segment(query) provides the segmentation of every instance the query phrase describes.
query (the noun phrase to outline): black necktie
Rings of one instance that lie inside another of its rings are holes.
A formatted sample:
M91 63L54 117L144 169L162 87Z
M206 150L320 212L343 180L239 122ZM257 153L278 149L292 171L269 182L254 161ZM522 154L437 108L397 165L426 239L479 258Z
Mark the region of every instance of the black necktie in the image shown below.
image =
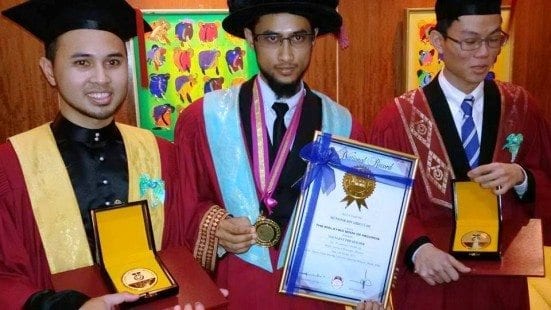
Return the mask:
M280 102L276 102L272 105L272 109L276 112L276 118L273 127L272 151L274 158L277 153L280 144L286 131L284 119L285 114L289 109L288 104Z

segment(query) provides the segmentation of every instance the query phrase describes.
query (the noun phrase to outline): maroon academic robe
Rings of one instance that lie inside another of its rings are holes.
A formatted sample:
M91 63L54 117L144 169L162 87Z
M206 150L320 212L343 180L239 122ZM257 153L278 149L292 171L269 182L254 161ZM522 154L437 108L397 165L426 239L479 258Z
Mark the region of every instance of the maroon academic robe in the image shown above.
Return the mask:
M405 265L411 253L406 253L409 247L425 235L440 249L448 252L453 224L450 182L451 178L465 178L468 170L467 161L445 98L435 78L427 87L405 93L386 106L376 118L368 136L369 143L419 156L420 160L408 211L398 263L399 271L396 285L393 291L394 303L397 309L528 309L528 295L525 277L489 276L476 276L462 275L458 281L446 284L429 285ZM512 189L502 197L503 215L503 225L520 225L533 216L548 218L551 211L549 190L550 180L549 159L551 155L551 139L547 122L539 114L532 99L524 89L510 84L497 82L498 88L495 83L485 83L485 106L481 148L481 165L493 162L511 162L511 153L503 147L507 136L513 133L522 133L524 140L514 161L530 172L531 185L536 184L535 192L526 193L535 197L535 202L521 202Z
M188 107L181 115L176 128L175 139L180 166L181 180L196 180L185 182L186 191L181 195L186 201L186 206L193 206L193 210L186 213L186 217L193 215L186 220L186 232L188 244L198 246L198 237L202 226L206 226L206 220L219 221L226 214L223 210L224 205L213 162L207 138L203 113L203 102L201 99ZM213 270L215 279L219 287L229 289L229 309L344 309L342 305L317 301L313 299L286 295L278 293L282 270L276 270L271 273L244 261L231 253L226 253L222 258L218 258L215 266L215 258L209 257L195 257L205 268ZM357 122L353 121L351 134L351 138L360 141L365 141L365 131ZM270 253L273 266L277 266L278 250L271 248ZM216 225L211 225L212 230L206 234L210 238L214 239ZM214 242L205 242L211 246ZM306 98L304 105L309 102Z
M48 263L34 216L19 161L10 142L0 145L0 309L20 309L31 295L39 291L53 288ZM171 189L177 176L177 170L173 145L165 140L157 139L162 165L162 177L165 182L166 193L165 208L165 220L163 236L163 248L170 245L184 245L181 230L183 220L181 210L174 202L176 198L176 192Z

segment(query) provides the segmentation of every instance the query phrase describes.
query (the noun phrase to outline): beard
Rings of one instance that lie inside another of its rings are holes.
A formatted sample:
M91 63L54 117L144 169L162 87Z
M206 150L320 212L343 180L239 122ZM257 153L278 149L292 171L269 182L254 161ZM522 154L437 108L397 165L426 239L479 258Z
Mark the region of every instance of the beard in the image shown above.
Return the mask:
M259 70L269 86L275 94L278 99L285 98L289 98L296 94L300 89L300 84L305 72L302 72L298 78L290 83L283 83L279 81L272 75L267 72L260 67Z

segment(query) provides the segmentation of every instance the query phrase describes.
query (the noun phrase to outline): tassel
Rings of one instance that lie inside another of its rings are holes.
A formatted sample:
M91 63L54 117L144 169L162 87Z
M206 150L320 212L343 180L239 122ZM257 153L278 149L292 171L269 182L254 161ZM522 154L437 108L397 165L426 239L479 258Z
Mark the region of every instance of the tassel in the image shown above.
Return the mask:
M511 0L511 5L509 21L505 32L509 34L509 33L512 29L513 25L514 14L515 15L517 1L515 0Z
M336 34L338 42L338 44L341 49L345 49L349 47L350 43L349 39L348 34L344 25L344 23L343 23L338 32L338 34Z
M140 75L141 85L144 89L148 87L148 76L146 55L145 46L145 39L144 26L143 15L140 9L136 8L135 11L137 32L138 44L139 59L140 69Z

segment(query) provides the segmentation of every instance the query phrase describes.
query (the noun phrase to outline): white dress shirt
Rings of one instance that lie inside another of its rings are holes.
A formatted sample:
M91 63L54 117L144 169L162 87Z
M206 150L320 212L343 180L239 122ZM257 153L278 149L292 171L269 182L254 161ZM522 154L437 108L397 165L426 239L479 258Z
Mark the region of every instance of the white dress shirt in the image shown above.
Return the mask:
M271 142L273 135L273 127L276 117L276 113L272 108L273 102L283 102L287 104L289 108L284 117L284 122L286 127L288 128L300 99L305 91L303 82L301 80L300 86L300 90L296 94L289 98L277 98L276 94L273 91L265 81L260 77L258 79L263 102L264 113L266 125L269 137Z
M479 143L481 142L484 105L484 80L470 93L466 94L455 87L446 79L444 70L438 76L438 81L446 99L459 135L461 137L461 128L464 114L461 108L461 104L465 97L469 96L473 96L474 98L472 114L473 119L477 132ZM523 168L524 180L521 184L514 186L514 188L518 195L521 196L527 191L528 187L527 175ZM496 145L497 148L502 146Z
M453 86L445 77L443 71L438 76L438 81L448 103L456 128L460 137L461 137L461 126L462 128L464 114L461 108L461 105L464 99L468 96L474 96L472 115L476 129L478 138L480 145L482 133L482 124L484 105L484 95L483 90L484 86L484 82L481 82L470 94L466 94Z
M461 108L461 104L465 97L472 95L474 98L472 114L473 119L477 132L479 143L481 142L484 105L484 80L469 94L464 93L452 85L446 78L442 70L438 77L438 81L446 99L455 124L459 137L461 137L461 128L463 121L464 114ZM528 188L527 174L521 166L524 176L524 182L513 187L519 197L525 194ZM433 245L430 243L425 243L418 247L412 255L412 261L415 262L415 259L420 249L426 246ZM500 147L498 144L496 147Z

